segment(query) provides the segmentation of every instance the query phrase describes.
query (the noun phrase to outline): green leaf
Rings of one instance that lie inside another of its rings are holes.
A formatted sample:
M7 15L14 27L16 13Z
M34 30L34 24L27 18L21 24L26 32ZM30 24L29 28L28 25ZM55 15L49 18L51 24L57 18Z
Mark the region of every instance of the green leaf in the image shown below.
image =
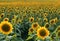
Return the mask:
M34 37L30 36L25 40L29 40L33 38Z

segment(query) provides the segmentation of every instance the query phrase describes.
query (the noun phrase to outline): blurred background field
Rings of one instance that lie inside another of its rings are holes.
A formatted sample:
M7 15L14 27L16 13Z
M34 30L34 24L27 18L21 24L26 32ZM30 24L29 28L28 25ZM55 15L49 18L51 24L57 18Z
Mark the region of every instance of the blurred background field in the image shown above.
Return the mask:
M59 0L0 0L0 2L6 2L4 1L8 2L12 2L16 1L14 2L19 1L29 2L33 2L36 1L34 2L38 1L36 2L41 1L39 2L44 1L50 1L54 2Z

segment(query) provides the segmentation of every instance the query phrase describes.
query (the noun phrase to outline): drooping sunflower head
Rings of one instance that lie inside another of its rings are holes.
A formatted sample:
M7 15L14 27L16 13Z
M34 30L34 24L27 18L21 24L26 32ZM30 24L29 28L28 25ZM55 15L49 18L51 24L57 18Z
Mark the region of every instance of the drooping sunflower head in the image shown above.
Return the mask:
M32 28L35 30L37 30L37 29L39 26L38 22L36 22L32 24Z
M41 27L37 30L37 34L38 38L40 38L44 40L48 35L49 37L49 32L45 27Z
M10 34L11 33L13 28L11 23L7 21L3 21L2 23L1 21L0 28L1 32L4 34Z

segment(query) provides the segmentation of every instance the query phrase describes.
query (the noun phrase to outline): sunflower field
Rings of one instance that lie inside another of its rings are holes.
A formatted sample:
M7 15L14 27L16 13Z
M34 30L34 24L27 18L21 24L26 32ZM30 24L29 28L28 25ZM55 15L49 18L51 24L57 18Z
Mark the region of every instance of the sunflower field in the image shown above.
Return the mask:
M43 2L45 3L41 2L17 2L19 3L13 2L4 2L2 3L1 1L0 6L0 41L60 41L60 3L58 2L52 3L54 2Z

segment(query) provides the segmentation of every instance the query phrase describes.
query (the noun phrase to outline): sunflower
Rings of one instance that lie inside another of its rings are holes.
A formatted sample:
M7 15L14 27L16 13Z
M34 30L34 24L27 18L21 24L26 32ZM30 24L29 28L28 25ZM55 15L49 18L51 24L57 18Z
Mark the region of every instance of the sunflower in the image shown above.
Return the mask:
M2 23L1 21L0 28L1 32L4 34L10 34L11 33L13 28L11 23L7 21L3 21Z
M4 17L4 13L3 12L0 16L2 19Z
M9 14L5 15L8 17L11 15Z
M31 22L35 21L34 20L34 17L30 17L29 20Z
M51 20L50 21L51 26L52 25L55 24L55 20L53 19Z
M42 19L38 17L37 16L37 21L40 21Z
M57 17L55 18L51 20L50 19L50 24L56 24L58 21Z
M29 28L29 30L28 34L32 34L34 30L31 28Z
M54 19L56 24L58 22L58 18L57 17Z
M32 28L35 30L37 30L37 29L39 26L38 22L36 22L32 24Z
M46 18L43 19L44 22L48 22L48 19Z
M57 31L59 31L60 30L60 26L58 26L56 30Z
M16 15L14 15L13 14L12 19L16 19Z
M48 35L49 37L49 32L45 27L41 27L37 30L37 34L38 38L40 38L44 40Z
M7 11L9 14L12 9L11 8L13 7L9 6L8 5Z
M9 21L9 19L8 18L4 18L4 21Z
M46 23L45 26L47 29L49 27L49 23Z
M29 32L33 32L34 30L31 28L29 28Z
M48 13L44 13L43 16L43 17L47 17L48 15Z
M56 35L59 39L60 37L60 30L59 30Z
M22 19L19 19L15 22L20 23L22 22Z

